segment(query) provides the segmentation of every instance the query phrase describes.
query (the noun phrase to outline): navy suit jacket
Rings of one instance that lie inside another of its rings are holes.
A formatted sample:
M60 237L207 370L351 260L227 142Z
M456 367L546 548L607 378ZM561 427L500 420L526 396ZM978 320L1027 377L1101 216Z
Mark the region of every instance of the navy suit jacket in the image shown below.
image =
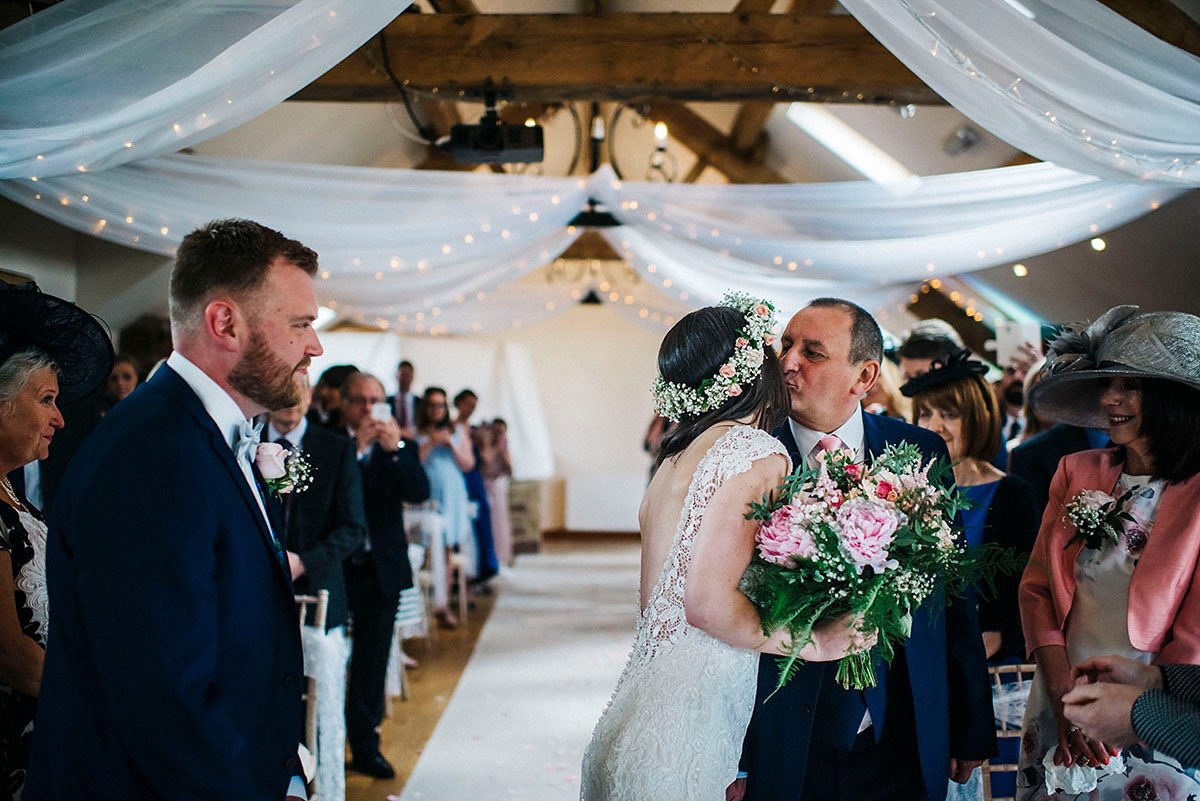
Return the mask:
M366 530L361 474L356 462L354 442L333 431L314 425L310 422L301 441L301 449L314 468L312 486L290 498L286 527L287 548L297 554L305 566L305 573L295 580L295 590L298 595L314 595L323 588L329 592L326 622L327 629L345 624L348 615L347 594L342 560L361 546Z
M298 768L297 745L302 723L302 662L299 630L289 573L277 557L268 526L228 444L195 394L177 373L165 366L109 413L72 461L51 514L47 558L51 625L25 798L31 801L70 799L280 801Z
M367 525L376 573L382 590L388 596L414 586L411 565L408 556L408 540L403 518L403 503L420 503L430 498L430 487L427 475L419 459L417 442L405 438L396 452L388 453L377 443L373 444L365 461L360 461Z
M1049 500L1049 486L1062 458L1069 454L1098 447L1090 442L1086 429L1066 424L1057 424L1032 437L1013 449L1010 455L1009 472L1028 481L1033 486L1039 516L1044 512Z
M995 754L996 740L990 687L973 597L958 599L946 607L942 594L936 592L914 613L912 634L895 663L907 665L915 721L888 721L885 716L889 669L877 660L877 687L864 693L878 734L882 726L912 725L917 741L922 776L929 798L939 801L945 797L950 757L982 760ZM817 702L828 672L836 671L836 662L801 664L791 680L770 701L766 700L776 686L780 658L765 654L760 661L758 695L743 750L742 768L748 771L747 801L796 801L801 795L815 719L829 720L829 715L818 715ZM906 441L918 446L926 458L948 456L942 439L930 432L897 419L864 413L865 448L868 460L882 453L886 445ZM775 432L798 466L802 458L787 423ZM855 719L837 722L853 735L863 714L859 705ZM838 738L831 732L816 732L829 742Z

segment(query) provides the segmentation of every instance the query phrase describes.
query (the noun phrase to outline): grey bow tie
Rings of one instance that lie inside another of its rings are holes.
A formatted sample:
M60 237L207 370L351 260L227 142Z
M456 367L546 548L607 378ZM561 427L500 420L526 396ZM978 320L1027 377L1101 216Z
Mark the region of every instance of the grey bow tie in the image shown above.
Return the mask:
M260 434L264 423L252 423L249 419L240 423L234 448L235 458L239 461L243 461L249 464L253 464L256 451L259 441Z

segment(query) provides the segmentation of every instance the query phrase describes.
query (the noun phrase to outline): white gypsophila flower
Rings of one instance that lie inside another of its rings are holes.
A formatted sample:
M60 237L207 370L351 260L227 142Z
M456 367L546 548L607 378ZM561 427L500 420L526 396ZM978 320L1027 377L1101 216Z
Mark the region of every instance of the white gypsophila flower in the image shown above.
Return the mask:
M720 304L736 309L745 316L745 328L739 330L732 357L711 377L705 378L697 388L669 381L659 376L653 384L654 412L675 422L687 417L695 417L723 405L731 398L742 394L744 385L751 383L759 377L764 359L763 349L773 344L774 338L771 332L775 325L774 306L768 301L756 299L746 293L727 292Z

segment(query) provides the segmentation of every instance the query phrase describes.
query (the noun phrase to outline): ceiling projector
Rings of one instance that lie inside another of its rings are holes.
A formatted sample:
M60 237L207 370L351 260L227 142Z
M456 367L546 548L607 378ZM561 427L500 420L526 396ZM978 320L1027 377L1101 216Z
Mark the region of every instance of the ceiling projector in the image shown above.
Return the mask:
M473 164L518 163L542 162L544 156L543 128L539 125L529 126L502 123L494 110L489 109L479 124L457 124L452 126L447 149L455 162Z

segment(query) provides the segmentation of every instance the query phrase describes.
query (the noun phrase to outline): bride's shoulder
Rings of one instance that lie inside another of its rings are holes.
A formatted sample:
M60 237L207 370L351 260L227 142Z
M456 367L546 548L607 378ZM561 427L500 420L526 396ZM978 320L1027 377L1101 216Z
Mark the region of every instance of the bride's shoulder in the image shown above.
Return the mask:
M714 446L711 452L719 452L722 460L735 466L734 472L743 472L748 469L755 463L773 456L782 458L769 461L782 461L790 470L790 460L785 447L779 440L766 431L750 425L739 425L732 427Z

